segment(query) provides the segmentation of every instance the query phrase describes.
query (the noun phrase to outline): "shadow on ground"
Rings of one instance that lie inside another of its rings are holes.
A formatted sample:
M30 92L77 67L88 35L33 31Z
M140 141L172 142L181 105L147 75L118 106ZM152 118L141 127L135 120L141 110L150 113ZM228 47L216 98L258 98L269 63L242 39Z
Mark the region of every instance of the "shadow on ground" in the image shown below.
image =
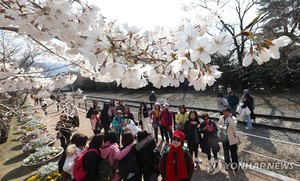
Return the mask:
M28 169L21 166L19 167L18 167L12 170L7 173L2 177L1 181L8 181L13 179L17 179L23 176L30 174L32 171Z
M24 154L19 154L21 155L18 155L14 157L11 158L3 163L3 165L8 165L13 164L19 162L20 162L28 156Z
M17 145L9 149L12 151L14 151L21 150L23 146L22 144L18 145Z

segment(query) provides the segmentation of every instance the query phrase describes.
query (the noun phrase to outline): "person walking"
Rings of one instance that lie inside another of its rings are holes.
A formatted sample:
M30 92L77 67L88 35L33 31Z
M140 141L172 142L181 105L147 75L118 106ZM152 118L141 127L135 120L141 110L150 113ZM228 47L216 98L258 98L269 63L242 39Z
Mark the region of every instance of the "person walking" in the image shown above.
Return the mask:
M255 119L256 121L256 116L254 112L255 108L255 101L253 96L251 95L249 90L247 89L245 89L244 92L244 96L248 96L247 97L249 101L252 106L251 112L250 114L250 118L254 121L252 122L256 122Z
M224 112L225 108L229 107L228 101L223 97L223 93L219 92L221 93L218 93L216 103L217 101L217 108L221 116L222 114L223 116L223 110Z
M236 115L237 105L239 104L239 100L238 95L237 97L233 91L230 91L227 97L226 98L228 102L229 106L230 110L231 108L232 114L232 115L236 117Z
M183 142L185 137L184 133L182 131L176 130L178 131L175 131L172 137L172 141L171 145L166 148L163 152L163 154L159 165L160 171L162 178L163 181L190 181L192 177L194 170L194 164L191 156L186 147L183 146Z
M151 91L151 93L149 97L149 98L151 109L153 109L153 105L157 100L157 99L156 95L154 91Z
M253 103L251 102L251 98L249 94L245 94L242 101L243 105L241 106L242 110L242 118L244 118L247 122L247 127L244 128L247 130L252 130L253 126L252 128L251 112L253 111ZM250 109L247 111L251 110L250 111L248 114L246 109ZM244 110L246 111L243 111Z
M237 135L236 128L236 122L232 117L230 108L226 108L223 113L223 114L219 119L219 121L217 125L219 130L220 137L223 147L224 156L225 164L225 170L228 172L229 168L233 168L236 172L239 168L239 164L237 151L238 149L238 145L239 139Z

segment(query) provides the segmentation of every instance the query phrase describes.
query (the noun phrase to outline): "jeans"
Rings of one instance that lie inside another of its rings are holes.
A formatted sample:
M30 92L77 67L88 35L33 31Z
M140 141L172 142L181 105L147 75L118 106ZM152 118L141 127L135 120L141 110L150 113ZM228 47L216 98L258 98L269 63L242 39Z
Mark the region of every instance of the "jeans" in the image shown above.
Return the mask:
M250 115L246 115L245 118L246 122L247 120L247 125L248 129L252 129L253 128L252 125L252 121Z
M237 107L236 105L234 106L229 106L231 110L232 115L236 117L236 113Z

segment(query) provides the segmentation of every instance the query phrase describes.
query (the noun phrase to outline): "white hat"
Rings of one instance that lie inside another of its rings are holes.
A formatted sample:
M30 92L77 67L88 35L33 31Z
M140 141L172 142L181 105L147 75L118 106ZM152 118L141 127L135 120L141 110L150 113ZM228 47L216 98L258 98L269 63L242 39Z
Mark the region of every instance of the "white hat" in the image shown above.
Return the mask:
M168 109L169 109L169 104L168 103L164 103L163 106L164 107Z

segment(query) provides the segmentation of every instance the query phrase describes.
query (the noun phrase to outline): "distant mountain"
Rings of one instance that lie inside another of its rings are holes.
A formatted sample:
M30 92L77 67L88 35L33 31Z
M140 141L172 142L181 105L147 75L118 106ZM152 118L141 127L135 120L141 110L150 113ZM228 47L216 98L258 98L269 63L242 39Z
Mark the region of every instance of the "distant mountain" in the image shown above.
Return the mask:
M78 68L71 68L71 67L64 64L49 62L35 62L34 65L40 67L44 69L46 71L43 74L46 76L54 76L59 74L75 72L79 72Z

